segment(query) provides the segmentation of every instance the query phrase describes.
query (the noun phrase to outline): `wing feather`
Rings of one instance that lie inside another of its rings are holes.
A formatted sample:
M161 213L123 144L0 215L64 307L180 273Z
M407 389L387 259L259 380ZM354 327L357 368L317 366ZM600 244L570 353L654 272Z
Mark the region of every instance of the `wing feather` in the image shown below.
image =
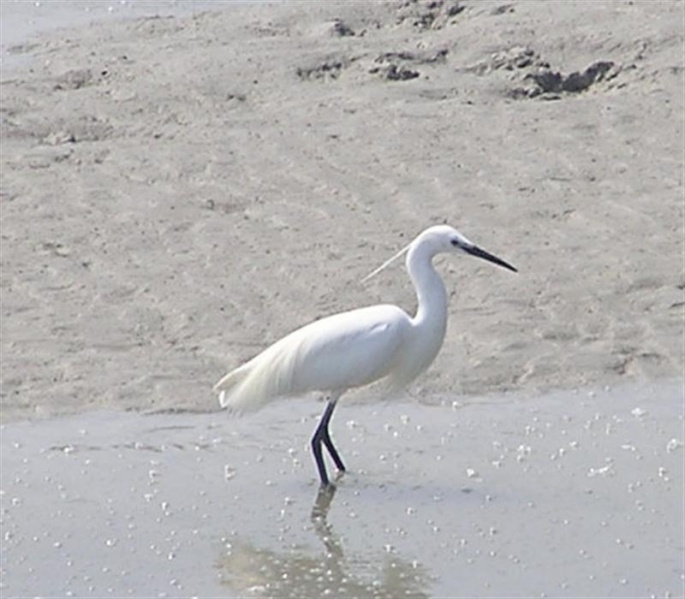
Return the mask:
M229 373L216 384L215 390L220 392L220 406L242 411L257 409L275 399L314 391L327 392L341 392L349 388L362 386L383 378L391 372L411 323L406 313L396 306L380 305L338 314L312 323L289 334L237 369Z

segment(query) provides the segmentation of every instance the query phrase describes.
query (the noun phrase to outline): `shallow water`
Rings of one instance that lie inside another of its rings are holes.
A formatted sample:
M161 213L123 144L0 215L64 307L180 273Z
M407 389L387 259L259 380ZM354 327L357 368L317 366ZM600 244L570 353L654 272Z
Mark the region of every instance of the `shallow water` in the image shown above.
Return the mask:
M341 404L332 422L333 435L350 472L340 479L336 493L319 495L308 441L323 406L305 399L285 402L237 420L224 414L141 415L130 413L91 413L63 419L7 424L2 429L2 596L114 596L419 597L426 596L680 596L683 591L683 412L682 381L608 391L565 393L525 399L512 396L424 405L409 401L379 405Z
M216 0L158 0L143 2L136 0L59 0L58 2L50 0L2 0L2 20L0 24L0 64L4 75L19 67L31 63L28 55L35 46L34 39L37 34L62 28L68 28L85 25L98 21L115 20L150 17L181 16L204 11L217 9ZM249 0L230 0L234 4L249 2Z

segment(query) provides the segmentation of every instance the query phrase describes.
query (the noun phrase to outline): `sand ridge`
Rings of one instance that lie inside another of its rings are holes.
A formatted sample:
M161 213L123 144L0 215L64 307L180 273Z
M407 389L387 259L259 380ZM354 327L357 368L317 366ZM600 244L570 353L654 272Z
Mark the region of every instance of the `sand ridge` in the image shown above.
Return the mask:
M97 25L43 38L26 48L34 59L29 70L2 74L2 418L6 420L98 408L162 408L215 409L210 387L223 373L293 328L329 313L378 302L393 302L413 310L414 297L406 274L398 267L361 286L360 279L429 224L447 222L520 269L518 277L471 260L440 259L439 267L453 296L446 346L414 392L478 394L511 389L534 390L682 375L683 360L683 3L568 2L563 3L485 2L298 3L233 7L190 17L152 18Z

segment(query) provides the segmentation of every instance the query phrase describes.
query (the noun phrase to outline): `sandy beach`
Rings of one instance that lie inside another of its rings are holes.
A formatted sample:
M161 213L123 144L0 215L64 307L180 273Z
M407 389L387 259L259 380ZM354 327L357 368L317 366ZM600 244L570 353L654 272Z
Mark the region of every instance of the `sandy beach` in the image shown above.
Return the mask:
M459 596L672 597L683 596L683 388L685 360L684 124L683 63L685 4L679 1L421 2L310 2L201 4L119 20L98 4L95 22L62 16L74 29L45 29L3 40L1 179L2 596L292 596ZM351 467L327 509L316 497L315 470L306 447L322 404L303 397L236 421L220 412L210 388L222 375L293 329L327 314L383 301L414 310L414 291L400 263L364 284L360 280L427 226L445 222L520 269L517 275L466 258L444 257L435 261L452 297L446 342L434 365L403 395L378 404L367 391L342 404L332 432ZM39 11L39 3L3 3L3 38L8 16Z

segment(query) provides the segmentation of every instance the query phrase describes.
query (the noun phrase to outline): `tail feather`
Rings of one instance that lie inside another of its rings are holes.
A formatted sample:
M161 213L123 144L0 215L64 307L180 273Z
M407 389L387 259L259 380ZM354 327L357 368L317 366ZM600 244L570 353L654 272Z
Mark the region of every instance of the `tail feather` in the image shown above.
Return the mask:
M230 406L231 391L241 384L246 379L250 372L249 363L247 363L225 375L213 388L215 392L219 392L219 403L222 408L226 408Z
M293 385L293 372L297 352L291 352L285 343L281 340L248 362L227 374L215 385L214 390L219 392L219 402L222 408L228 408L236 412L255 411L277 398L289 396L307 389L300 389Z

